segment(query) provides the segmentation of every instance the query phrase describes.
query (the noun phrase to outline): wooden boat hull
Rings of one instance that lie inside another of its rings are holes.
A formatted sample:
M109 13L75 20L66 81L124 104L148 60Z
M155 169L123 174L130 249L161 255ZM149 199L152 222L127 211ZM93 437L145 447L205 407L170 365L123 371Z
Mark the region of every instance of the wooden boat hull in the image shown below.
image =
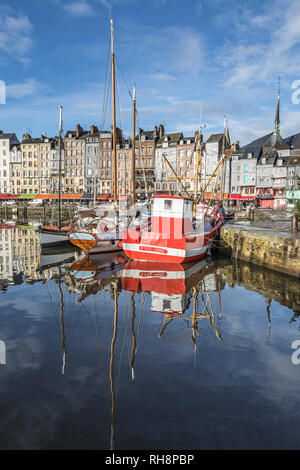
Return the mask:
M91 254L117 252L123 250L119 245L120 237L114 239L114 236L108 237L103 237L101 240L96 234L88 232L80 231L74 231L69 233L69 241L74 245L82 250L87 254L87 253Z

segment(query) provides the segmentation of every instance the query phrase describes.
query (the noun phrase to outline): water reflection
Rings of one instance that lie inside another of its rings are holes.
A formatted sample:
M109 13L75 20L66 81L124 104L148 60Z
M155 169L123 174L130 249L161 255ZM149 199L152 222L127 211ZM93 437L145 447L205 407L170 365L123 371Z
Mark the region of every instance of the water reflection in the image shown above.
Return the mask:
M248 448L263 445L288 447L288 441L300 424L297 369L290 362L290 345L295 336L300 310L299 280L251 265L224 259L203 261L181 265L129 261L124 255L115 253L87 257L81 252L70 249L41 251L36 231L27 226L18 227L8 224L0 229L1 245L1 285L3 290L0 320L1 339L8 345L6 365L1 365L2 388L0 394L0 406L4 415L0 440L0 448L75 448L136 449ZM280 437L280 430L289 413L293 413L294 426ZM20 421L25 424L28 435L20 425ZM291 441L294 448L298 446L298 441Z

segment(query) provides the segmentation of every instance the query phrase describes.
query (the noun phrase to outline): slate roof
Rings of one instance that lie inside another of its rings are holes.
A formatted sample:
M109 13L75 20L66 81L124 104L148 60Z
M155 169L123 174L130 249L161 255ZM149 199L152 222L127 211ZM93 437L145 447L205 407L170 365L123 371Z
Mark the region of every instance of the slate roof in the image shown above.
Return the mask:
M0 135L0 139L10 139L17 143L19 142L17 137L15 133L1 133Z
M220 141L222 138L223 140L223 135L225 134L221 133L218 133L220 134L212 134L206 142L207 143L216 143Z
M300 133L298 133L284 139L285 143L289 146L295 148L300 148Z
M168 143L171 144L175 144L182 138L182 134L183 133L179 132L178 133L164 134L158 141L157 145L161 145L165 140L165 137L168 137Z
M252 152L253 154L252 158L259 158L263 148L287 148L289 147L286 141L282 139L280 135L273 132L257 139L246 145L240 148L234 152L235 155L239 155L243 158L247 158L249 152Z

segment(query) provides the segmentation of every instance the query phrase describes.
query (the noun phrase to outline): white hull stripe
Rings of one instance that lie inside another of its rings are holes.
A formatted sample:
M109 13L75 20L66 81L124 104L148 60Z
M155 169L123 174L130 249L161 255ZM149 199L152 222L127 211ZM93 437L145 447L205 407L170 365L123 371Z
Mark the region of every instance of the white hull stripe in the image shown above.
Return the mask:
M130 243L123 243L123 249L132 252L144 253L148 253L166 256L181 257L191 257L200 254L206 253L207 249L207 246L186 250L173 248L145 245Z
M201 261L194 266L190 269L186 271L167 271L163 269L159 270L135 269L127 269L123 270L122 277L125 278L139 278L140 280L144 279L155 278L159 278L167 280L178 280L187 279L194 274L202 270L206 265L206 261Z

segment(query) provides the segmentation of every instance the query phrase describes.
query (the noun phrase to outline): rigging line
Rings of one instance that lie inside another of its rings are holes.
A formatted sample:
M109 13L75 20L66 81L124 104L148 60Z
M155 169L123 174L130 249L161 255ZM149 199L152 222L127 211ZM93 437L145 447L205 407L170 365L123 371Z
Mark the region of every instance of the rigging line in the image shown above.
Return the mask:
M116 62L117 67L120 71L121 75L128 90L129 94L132 100L132 97L133 99L131 91L126 81L125 77L121 68L117 59Z
M103 114L102 118L101 129L104 130L106 124L107 114L107 109L109 101L110 87L110 82L109 77L111 73L111 63L109 63L108 72L106 80L104 93L103 110Z
M136 351L137 353L139 349L140 339L140 333L142 320L143 308L145 301L144 290L142 293L142 299L139 312L138 319L138 323L137 340L137 344Z
M106 109L105 104L107 100L106 94L107 94L108 79L109 75L110 69L111 64L109 59L110 57L110 38L109 41L107 55L106 70L105 79L104 96L102 105L102 109L101 126L100 125L101 130L103 130L105 122L105 115Z

